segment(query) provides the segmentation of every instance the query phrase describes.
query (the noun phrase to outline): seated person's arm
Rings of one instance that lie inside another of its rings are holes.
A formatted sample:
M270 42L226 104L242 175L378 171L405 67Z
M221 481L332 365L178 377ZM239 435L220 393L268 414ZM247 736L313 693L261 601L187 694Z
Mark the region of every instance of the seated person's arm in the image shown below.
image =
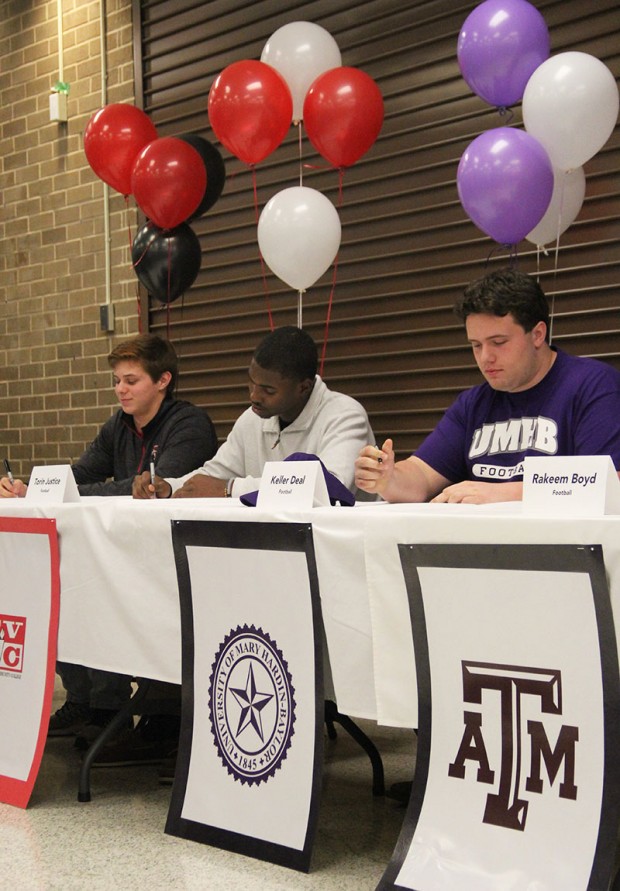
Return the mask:
M432 498L449 485L450 481L438 473L426 463L415 456L411 456L402 461L396 462L394 458L393 444L391 439L387 439L381 449L367 445L361 452L355 464L355 482L359 488L370 493L377 493L388 502L425 502Z
M461 503L478 504L518 500L522 499L522 482L506 482L492 483L470 480L453 483L416 456L395 463L392 440L387 439L381 450L371 446L365 446L356 462L356 484L365 491L379 493L386 501L416 503L430 501L437 503Z
M242 460L243 450L236 433L237 422L226 440L217 451L215 456L196 469L179 477L168 477L164 479L157 475L155 479L155 486L151 485L149 472L145 472L135 477L132 489L133 497L139 499L175 497L226 497L228 481L244 475Z
M134 478L132 494L135 499L149 499L154 496L158 498L205 497L227 497L227 481L209 476L203 473L195 473L186 480L181 487L174 490L169 481L156 475L154 485L151 484L150 472L146 471Z
M430 500L436 503L460 503L479 504L522 500L523 483L519 481L495 482L491 483L474 480L468 480L459 483L448 485L436 496Z

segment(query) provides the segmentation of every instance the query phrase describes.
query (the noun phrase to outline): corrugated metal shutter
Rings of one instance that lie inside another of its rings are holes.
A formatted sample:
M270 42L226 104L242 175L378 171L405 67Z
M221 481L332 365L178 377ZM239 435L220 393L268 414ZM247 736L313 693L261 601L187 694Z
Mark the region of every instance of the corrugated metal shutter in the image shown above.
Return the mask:
M304 3L173 0L135 0L138 83L146 110L162 135L199 134L217 144L207 117L208 90L219 72L234 61L259 57L266 41L275 30L290 21L312 21L327 29L339 43L343 64L361 68L381 86L386 112L382 133L370 152L344 173L342 202L339 206L338 176L303 137L301 155L295 126L281 147L256 168L258 210L277 192L300 181L328 196L340 209L342 236L324 376L330 386L359 398L369 410L378 441L392 434L400 457L412 451L460 390L480 379L452 306L466 284L489 269L508 262L508 255L473 226L459 203L456 187L457 164L466 146L478 135L507 121L470 91L457 66L456 43L462 24L476 3L321 0ZM149 328L169 333L182 357L181 391L185 397L209 408L222 438L247 403L246 374L251 350L268 328L266 290L275 325L296 324L298 294L269 273L264 280L258 253L252 176L248 168L222 148L227 165L227 184L217 205L193 225L202 243L203 263L196 285L167 311L158 304L149 308ZM554 304L554 342L570 352L601 357L620 367L620 258L618 222L620 143L618 127L607 145L586 166L586 199L577 220L562 237L559 252L541 256L526 240L519 245L518 264L525 272L540 272L542 285ZM573 50L591 53L620 75L620 10L616 0L535 2L550 29L552 54ZM330 270L303 297L303 324L322 346L332 275ZM512 123L522 121L517 106Z

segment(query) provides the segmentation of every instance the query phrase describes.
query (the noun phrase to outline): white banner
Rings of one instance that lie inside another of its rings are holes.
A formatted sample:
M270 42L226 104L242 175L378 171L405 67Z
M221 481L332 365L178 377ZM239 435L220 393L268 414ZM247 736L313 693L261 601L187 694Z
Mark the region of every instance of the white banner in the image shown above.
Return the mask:
M181 600L183 647L183 707L181 741L172 801L166 831L307 871L316 824L317 797L320 784L323 708L318 612L318 587L310 527L286 524L179 521L172 524Z
M558 891L581 891L608 888L614 856L619 813L617 757L619 686L617 651L600 547L565 546L400 546L411 603L419 698L419 740L413 793L398 850L379 887L414 889L418 891Z
M39 768L47 733L53 691L59 606L59 562L55 520L0 518L0 727L0 801L23 807L27 805Z

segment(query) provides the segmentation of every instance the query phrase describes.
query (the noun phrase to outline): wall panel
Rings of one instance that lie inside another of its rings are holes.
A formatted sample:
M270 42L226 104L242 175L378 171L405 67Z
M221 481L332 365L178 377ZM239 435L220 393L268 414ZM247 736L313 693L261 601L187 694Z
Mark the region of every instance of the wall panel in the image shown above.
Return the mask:
M195 132L218 144L207 118L207 95L217 73L236 60L259 57L265 42L278 27L295 20L312 21L325 27L337 40L344 64L362 68L379 83L385 102L385 123L380 137L366 156L344 173L341 197L338 176L316 153L305 136L294 126L281 147L255 169L258 212L278 190L300 183L322 191L339 207L343 230L324 374L329 385L354 395L367 405L378 440L393 434L400 456L411 452L461 389L479 381L479 376L452 307L467 282L509 261L508 254L471 224L458 200L455 170L470 140L491 127L522 124L520 106L504 117L470 92L457 67L456 44L461 25L476 3L330 0L303 3L173 0L133 0L142 102L163 136ZM147 309L150 329L168 332L182 356L182 393L210 409L222 438L247 403L246 370L252 348L268 329L267 294L275 325L297 323L297 294L261 267L257 247L252 173L222 148L228 172L224 194L211 211L193 224L203 247L203 265L193 289L167 309L153 302ZM620 140L618 127L606 147L586 165L586 200L577 220L545 255L525 240L518 246L517 263L526 272L538 273L553 305L555 343L572 353L598 356L620 367L620 258L618 221ZM552 53L577 50L594 54L620 75L620 10L616 0L541 0L535 3L550 28ZM322 347L332 280L331 269L303 297L303 323Z

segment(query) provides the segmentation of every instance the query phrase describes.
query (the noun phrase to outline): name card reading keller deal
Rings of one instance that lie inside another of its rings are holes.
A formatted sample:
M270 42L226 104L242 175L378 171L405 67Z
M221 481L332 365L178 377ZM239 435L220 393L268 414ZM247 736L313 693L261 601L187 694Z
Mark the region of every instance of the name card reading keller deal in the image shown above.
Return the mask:
M51 465L47 466L37 466L33 468L27 488L26 498L35 502L76 502L80 500L80 495L70 465Z
M553 456L547 457L525 457L524 462L523 485L523 512L552 515L575 516L601 516L607 514L620 514L620 481L610 456Z
M257 507L265 509L308 509L314 506L330 506L330 501L321 464L318 460L314 461L295 461L267 462L264 467L258 492Z

